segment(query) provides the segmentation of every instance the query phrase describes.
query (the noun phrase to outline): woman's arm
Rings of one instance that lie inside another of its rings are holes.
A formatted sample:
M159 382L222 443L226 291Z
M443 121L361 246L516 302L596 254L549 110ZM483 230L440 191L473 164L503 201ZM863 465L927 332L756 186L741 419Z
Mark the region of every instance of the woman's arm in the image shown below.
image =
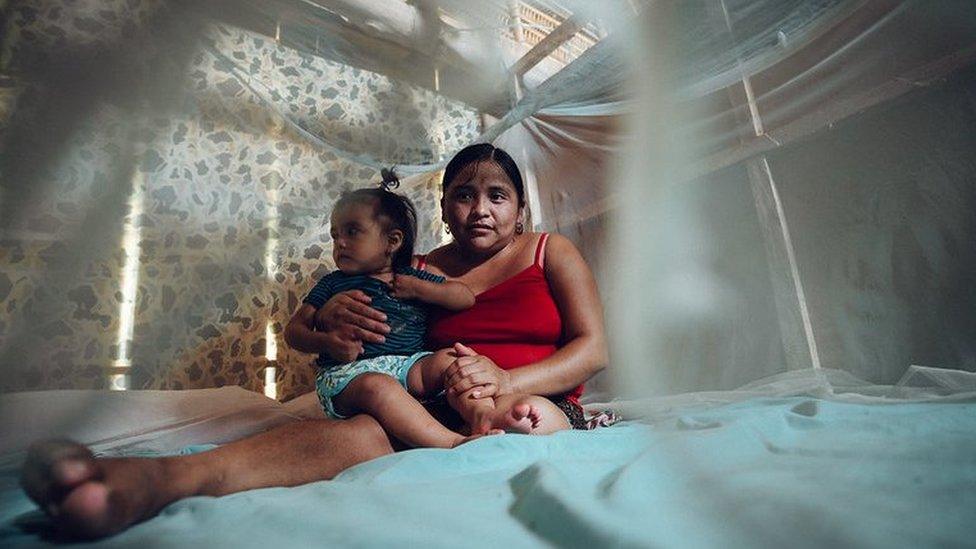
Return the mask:
M561 235L551 234L547 243L545 254L545 274L562 319L564 343L554 354L541 361L510 371L512 380L513 392L544 395L560 394L571 390L600 372L608 365L609 359L604 327L603 310L595 280L589 267L571 241Z
M304 302L294 314L284 330L284 338L290 347L301 352L310 353L320 352L324 347L324 333L314 331L314 320L316 309L311 305Z
M566 238L557 234L550 234L545 257L545 274L562 319L565 343L552 355L543 360L510 370L502 370L485 357L460 357L445 373L445 386L459 394L477 385L486 385L486 396L509 392L542 395L553 395L568 392L606 367L609 359L605 337L602 307L593 275L575 246Z
M314 331L314 318L317 310L311 305L306 303L293 315L284 332L285 341L293 348L299 351L309 353L317 353L326 352L335 359L344 362L351 362L363 352L362 340L342 337L339 331Z

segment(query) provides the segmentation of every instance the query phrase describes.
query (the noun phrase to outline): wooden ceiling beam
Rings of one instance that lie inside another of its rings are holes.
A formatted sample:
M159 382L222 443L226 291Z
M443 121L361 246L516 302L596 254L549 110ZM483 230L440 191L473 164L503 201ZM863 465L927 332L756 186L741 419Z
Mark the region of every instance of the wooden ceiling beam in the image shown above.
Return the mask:
M576 16L572 16L557 27L512 65L511 71L519 78L535 66L570 39L584 27Z

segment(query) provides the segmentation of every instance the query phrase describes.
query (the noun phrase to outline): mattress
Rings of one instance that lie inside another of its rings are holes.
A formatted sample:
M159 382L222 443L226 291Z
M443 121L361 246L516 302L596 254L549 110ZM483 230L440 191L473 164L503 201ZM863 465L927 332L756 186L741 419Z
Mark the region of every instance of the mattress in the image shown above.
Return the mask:
M834 372L831 385L822 372L791 373L739 390L600 404L616 406L630 419L611 427L539 437L511 434L480 439L452 450L414 449L360 464L333 479L292 488L260 489L222 497L194 497L171 504L157 517L95 546L309 546L546 547L550 546L773 547L792 546L903 547L972 545L976 530L976 391L899 387L854 392L843 388L844 375ZM5 444L0 489L0 545L13 547L55 544L50 525L15 485L17 446L38 433L13 434L18 418L6 414L58 397L65 411L71 399L89 404L115 398L115 413L73 426L103 454L156 454L202 451L232 438L318 413L311 396L283 405L235 388L156 395L134 393L119 397L59 391L23 396L15 404L5 395L0 438ZM60 411L49 411L30 426L66 434ZM126 406L143 419L141 428L124 421ZM145 416L160 415L156 424L146 423Z

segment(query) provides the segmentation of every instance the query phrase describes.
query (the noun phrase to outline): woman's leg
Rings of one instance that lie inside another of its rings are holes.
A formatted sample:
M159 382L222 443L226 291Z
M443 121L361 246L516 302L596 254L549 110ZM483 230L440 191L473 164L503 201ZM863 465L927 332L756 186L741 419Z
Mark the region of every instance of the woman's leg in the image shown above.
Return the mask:
M344 421L314 420L296 422L195 455L159 458L117 458L95 459L85 447L71 443L51 441L35 444L31 449L22 472L22 484L29 496L71 534L91 538L106 536L154 516L166 505L182 498L198 495L218 496L255 488L298 485L331 478L348 467L393 452L391 441L375 419L365 414Z

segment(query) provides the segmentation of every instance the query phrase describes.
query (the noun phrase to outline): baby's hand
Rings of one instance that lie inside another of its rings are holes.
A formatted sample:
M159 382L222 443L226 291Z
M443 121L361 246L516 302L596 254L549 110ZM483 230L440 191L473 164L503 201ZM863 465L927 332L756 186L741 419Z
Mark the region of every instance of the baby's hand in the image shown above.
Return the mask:
M401 299L407 300L419 298L420 294L419 286L422 282L417 277L406 275L395 274L390 285L392 296Z

